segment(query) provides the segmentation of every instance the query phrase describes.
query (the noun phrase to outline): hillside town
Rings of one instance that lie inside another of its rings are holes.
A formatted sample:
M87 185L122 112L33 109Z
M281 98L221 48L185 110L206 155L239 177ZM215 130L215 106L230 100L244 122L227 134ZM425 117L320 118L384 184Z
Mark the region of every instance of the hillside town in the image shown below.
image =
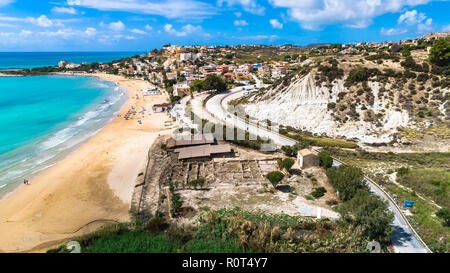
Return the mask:
M430 49L434 40L448 36L447 32L439 32L425 35L420 38L395 42L391 41L380 43L359 42L355 44L315 44L303 47L291 45L274 45L270 46L262 45L214 46L189 46L165 45L159 50L155 49L145 55L137 55L108 63L78 64L72 63L62 60L58 63L57 71L65 71L87 73L106 72L131 78L136 78L148 81L161 90L167 91L170 96L178 99L195 91L200 91L198 86L209 74L219 75L229 87L232 87L256 83L251 74L257 75L264 84L271 84L277 80L281 79L290 73L308 65L312 63L315 57L331 56L358 55L367 56L382 52L389 54L394 54L417 49ZM160 92L154 88L153 92Z

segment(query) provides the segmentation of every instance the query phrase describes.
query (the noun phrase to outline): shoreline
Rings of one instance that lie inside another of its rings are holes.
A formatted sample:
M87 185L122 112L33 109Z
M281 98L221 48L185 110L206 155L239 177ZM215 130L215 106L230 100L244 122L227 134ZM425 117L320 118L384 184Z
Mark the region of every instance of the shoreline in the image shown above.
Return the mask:
M164 113L151 113L151 105L167 101L164 95L135 98L134 94L150 84L140 80L128 79L118 76L101 73L95 74L72 74L76 76L91 76L115 83L125 89L129 96L117 115L94 135L86 140L65 157L58 160L55 164L33 176L30 185L21 185L0 200L0 252L21 252L29 250L36 251L36 247L46 245L69 238L91 232L104 225L113 222L128 221L132 194L138 174L145 166L148 149L159 134L167 132L163 125L168 116ZM133 105L137 108L145 107L145 114L141 116L142 124L138 124L137 118L126 120L122 117ZM73 76L65 74L60 75Z
M124 108L131 97L127 89L120 85L115 82L109 81L108 82L112 83L117 87L119 87L123 89L127 96L126 101L124 101L122 106L113 114L107 122L96 130L92 131L92 135L91 135L76 145L66 150L66 154L57 159L50 165L41 170L29 177L27 179L31 182L44 174L56 166L60 162L69 157L74 153L87 142L94 137L99 133L114 120L117 116ZM0 203L7 198L12 195L23 187L26 186L22 183L10 191L5 193L0 196ZM100 76L96 76L96 78L107 81L100 77ZM19 76L22 77L28 77L26 76ZM81 76L80 74L75 76ZM48 74L51 75L56 75L54 74ZM86 74L82 76L87 76Z

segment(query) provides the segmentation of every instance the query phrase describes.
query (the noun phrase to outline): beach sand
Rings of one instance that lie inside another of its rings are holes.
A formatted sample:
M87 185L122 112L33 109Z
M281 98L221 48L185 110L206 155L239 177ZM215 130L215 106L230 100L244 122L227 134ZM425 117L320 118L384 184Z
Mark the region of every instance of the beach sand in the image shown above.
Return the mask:
M166 113L153 113L150 108L154 104L168 101L164 95L135 98L135 93L149 84L139 80L131 80L118 76L103 74L96 74L97 77L114 82L126 88L130 94L130 98L122 109L120 115L70 155L49 169L30 180L30 184L22 187L0 202L0 252L16 252L41 251L66 241L70 238L91 232L102 226L116 222L124 222L130 219L129 211L131 199L137 175L145 169L148 150L159 134L169 134L163 123L168 118ZM122 118L131 106L144 106L147 110L140 126L137 118L126 120Z

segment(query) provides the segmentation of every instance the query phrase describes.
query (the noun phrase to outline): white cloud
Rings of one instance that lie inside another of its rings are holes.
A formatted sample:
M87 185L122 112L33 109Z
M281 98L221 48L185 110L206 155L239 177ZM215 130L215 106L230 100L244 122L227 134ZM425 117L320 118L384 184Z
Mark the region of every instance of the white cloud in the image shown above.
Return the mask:
M414 10L410 11L406 11L405 13L401 14L399 18L398 19L398 23L405 23L410 25L419 23L419 22L423 21L426 17L424 13L418 13L417 10Z
M433 27L432 28L433 21L432 23L432 18L427 18L427 16L423 13L419 13L415 10L411 10L413 11L407 11L399 16L398 21L399 24L403 24L411 28L417 26L417 32L419 33L423 33L432 31Z
M68 40L80 36L80 32L79 31L75 31L69 28L65 29L60 29L56 31L49 31L41 32L37 33L41 36L56 37L57 37Z
M21 35L19 36L26 37L32 34L34 32L27 30L20 30L22 31L18 34Z
M91 27L87 27L84 33L87 35L85 36L91 37L95 36L97 34L97 30L95 28Z
M279 39L279 36L275 35L254 35L250 36L247 36L239 37L240 39L249 40L268 40L269 42L273 42L275 40Z
M125 29L125 25L119 20L120 21L110 23L109 26L110 29L114 31L123 31Z
M144 31L139 29L131 29L130 31L136 34L139 34L144 35L148 33Z
M16 1L12 0L0 0L0 7L3 6L5 6Z
M42 15L36 18L32 17L28 17L24 18L16 17L0 16L0 22L16 22L31 23L41 27L50 27L54 26L59 27L63 27L64 25L63 23L78 21L78 19L49 19L46 15Z
M54 7L51 10L52 12L57 13L76 14L76 10L72 7Z
M443 27L442 31L445 32L450 32L450 24L448 25Z
M276 19L272 19L269 21L273 28L280 29L284 28L283 27L283 24L281 23Z
M125 39L129 40L133 40L137 39L133 36L128 35L124 37Z
M176 31L171 24L167 24L164 26L164 30L168 33L179 37L183 37L195 32L199 32L203 29L202 28L201 26L194 26L190 24L183 26L181 31Z
M217 13L217 8L209 4L195 0L170 0L156 1L126 0L68 0L66 4L73 6L77 6L96 9L104 11L123 11L144 14L158 15L170 18L192 18L199 19L211 16Z
M372 23L372 19L383 14L399 12L405 7L410 7L428 3L433 0L367 0L363 1L359 0L304 0L300 1L294 0L268 0L275 7L283 7L288 9L288 15L290 19L299 22L303 28L314 30L319 30L323 25L334 24L343 24L349 27L356 28L364 28L368 26Z
M420 23L417 25L417 29L418 33L423 33L432 31L432 18L428 18L424 23Z
M251 13L259 15L264 15L265 11L265 7L262 6L258 4L256 0L217 0L217 3L219 7L223 6L225 3L229 6L237 5L241 5L244 10Z
M145 29L149 31L153 30L153 26L152 28L151 26L147 24L145 27Z
M240 12L236 12L234 13L237 18L240 18L242 15L242 13Z
M27 18L27 21L39 26L44 27L50 27L54 25L53 21L49 19L46 15L42 15L37 18L33 18L31 17Z
M234 22L234 26L246 26L249 24L244 20L235 20Z
M405 29L401 29L391 28L387 29L383 28L381 30L381 34L389 36L402 34L407 32L407 30Z

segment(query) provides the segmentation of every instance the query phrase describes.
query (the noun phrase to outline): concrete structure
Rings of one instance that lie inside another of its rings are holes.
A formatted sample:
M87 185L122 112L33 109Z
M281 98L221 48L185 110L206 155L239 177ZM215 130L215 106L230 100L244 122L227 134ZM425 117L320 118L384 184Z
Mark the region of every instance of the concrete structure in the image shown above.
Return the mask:
M208 158L212 156L213 155L217 155L231 153L231 148L229 144L216 145L212 145L208 144L209 145L204 145L182 148L177 149L174 151L179 153L178 159L181 160L191 159Z
M178 83L173 86L173 95L181 97L185 95L189 95L190 93L190 87L188 83L186 82L181 82L183 83Z
M175 138L170 138L167 142L166 147L170 149L171 148L181 147L186 146L200 145L209 144L213 144L214 142L214 136L211 132L206 134L199 134L186 136L182 136Z
M317 153L308 149L305 149L298 151L297 157L298 165L301 167L308 167L319 166L319 161Z

